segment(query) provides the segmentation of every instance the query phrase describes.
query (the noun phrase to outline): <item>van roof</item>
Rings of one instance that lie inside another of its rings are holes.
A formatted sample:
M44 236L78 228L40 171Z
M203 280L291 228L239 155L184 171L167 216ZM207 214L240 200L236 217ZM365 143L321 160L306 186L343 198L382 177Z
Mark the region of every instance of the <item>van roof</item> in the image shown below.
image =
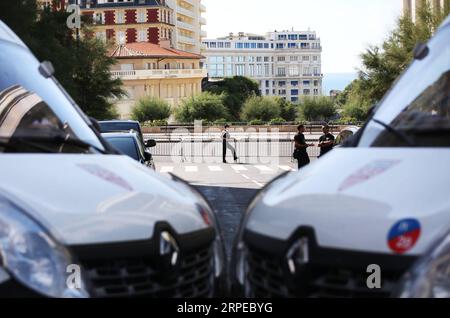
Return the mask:
M4 22L0 20L0 41L5 41L10 42L23 47L27 49L27 47L21 39L7 26Z

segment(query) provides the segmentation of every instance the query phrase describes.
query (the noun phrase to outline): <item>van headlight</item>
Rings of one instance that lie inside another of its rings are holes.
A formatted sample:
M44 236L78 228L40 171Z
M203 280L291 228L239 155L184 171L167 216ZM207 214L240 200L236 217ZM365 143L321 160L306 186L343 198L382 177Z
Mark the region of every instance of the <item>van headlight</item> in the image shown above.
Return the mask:
M16 206L10 202L0 197L0 266L6 269L8 273L25 286L45 296L62 298L65 297L88 297L83 281L74 281L69 284L69 279L72 272L66 273L73 263L74 263L70 254L66 248L56 242L38 223L28 216Z
M402 298L450 298L450 231L443 239L439 240L439 243L432 248L432 250L419 260L416 264L405 276L395 296Z

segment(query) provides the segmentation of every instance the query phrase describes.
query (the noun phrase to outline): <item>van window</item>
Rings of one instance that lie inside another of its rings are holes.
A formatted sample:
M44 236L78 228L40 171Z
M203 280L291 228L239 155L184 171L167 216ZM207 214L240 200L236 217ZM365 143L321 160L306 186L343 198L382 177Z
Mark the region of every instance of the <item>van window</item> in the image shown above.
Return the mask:
M427 57L421 61L415 61L385 98L377 109L374 118L390 125L400 133L407 137L410 142L387 130L373 121L368 124L361 138L360 146L385 147L407 147L411 145L419 147L450 147L450 40L450 26L439 32L436 37L429 42L428 46L430 51Z
M104 149L100 141L88 125L85 116L67 95L52 78L45 78L39 71L39 63L28 50L8 42L0 42L0 152L23 152L80 153L93 152L92 149L84 149L72 144L61 142L61 140L72 139L80 140L102 150Z

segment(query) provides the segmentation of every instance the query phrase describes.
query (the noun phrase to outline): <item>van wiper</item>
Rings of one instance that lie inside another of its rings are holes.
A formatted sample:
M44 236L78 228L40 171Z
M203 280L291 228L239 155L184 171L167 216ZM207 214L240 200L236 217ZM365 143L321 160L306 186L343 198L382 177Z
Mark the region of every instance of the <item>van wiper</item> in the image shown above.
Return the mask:
M79 139L71 138L70 135L55 135L53 136L36 136L18 137L14 137L8 138L8 142L0 142L0 146L4 147L8 147L14 149L20 149L19 145L29 146L46 153L59 153L62 151L62 147L57 151L53 149L43 146L42 143L48 143L60 145L70 145L84 149L89 149L91 148L103 154L106 154L106 151L88 143Z
M409 136L400 130L399 130L388 124L383 122L383 121L373 118L371 120L376 123L382 126L389 132L393 135L402 140L410 147L416 147L417 145L413 139Z

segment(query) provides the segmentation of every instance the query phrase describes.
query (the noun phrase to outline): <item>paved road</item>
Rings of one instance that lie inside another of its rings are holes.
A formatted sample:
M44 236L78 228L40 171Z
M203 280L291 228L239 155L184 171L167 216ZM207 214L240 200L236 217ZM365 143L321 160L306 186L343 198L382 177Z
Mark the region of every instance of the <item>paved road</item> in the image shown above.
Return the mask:
M166 174L171 173L189 182L200 190L204 194L218 214L220 223L224 238L228 256L230 256L231 246L240 222L242 214L258 190L280 174L289 171L295 171L296 164L288 159L282 159L278 162L274 162L247 164L197 163L173 163L170 158L164 157L155 157L157 171Z

